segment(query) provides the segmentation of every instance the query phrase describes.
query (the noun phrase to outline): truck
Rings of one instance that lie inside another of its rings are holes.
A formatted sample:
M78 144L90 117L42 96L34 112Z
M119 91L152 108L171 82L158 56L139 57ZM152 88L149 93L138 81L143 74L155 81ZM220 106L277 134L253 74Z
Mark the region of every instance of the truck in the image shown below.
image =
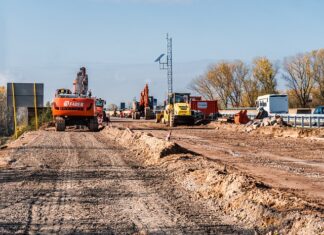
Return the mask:
M256 108L259 110L261 108L270 114L287 114L289 113L288 100L288 95L284 94L266 94L268 95L259 96L256 101Z

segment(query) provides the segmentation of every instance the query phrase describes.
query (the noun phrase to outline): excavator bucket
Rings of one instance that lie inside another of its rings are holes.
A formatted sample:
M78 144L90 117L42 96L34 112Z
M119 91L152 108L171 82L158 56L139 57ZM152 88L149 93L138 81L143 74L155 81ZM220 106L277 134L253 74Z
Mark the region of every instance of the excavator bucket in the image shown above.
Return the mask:
M247 115L247 110L241 110L239 113L235 114L234 119L234 123L237 124L247 124L250 120Z

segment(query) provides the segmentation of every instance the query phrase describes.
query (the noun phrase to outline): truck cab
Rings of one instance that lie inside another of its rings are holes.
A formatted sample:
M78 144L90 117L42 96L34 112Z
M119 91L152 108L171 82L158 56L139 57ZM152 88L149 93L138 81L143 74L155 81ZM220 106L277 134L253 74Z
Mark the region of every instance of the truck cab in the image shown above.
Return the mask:
M96 112L99 125L102 125L104 121L105 122L109 122L108 121L105 110L104 105L105 107L106 101L100 98L97 98L95 104L96 108Z
M284 94L283 95L279 94L269 94L267 95L259 96L256 101L256 108L258 109L262 108L270 114L288 114L289 111L288 106L288 96Z

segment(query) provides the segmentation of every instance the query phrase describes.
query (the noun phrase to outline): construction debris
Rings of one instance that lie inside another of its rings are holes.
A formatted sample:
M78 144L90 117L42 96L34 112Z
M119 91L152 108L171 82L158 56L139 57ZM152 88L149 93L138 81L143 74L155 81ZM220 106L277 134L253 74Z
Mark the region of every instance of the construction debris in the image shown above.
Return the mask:
M279 115L277 115L273 117L266 117L262 119L255 119L247 123L246 126L247 127L245 130L246 132L250 132L260 127L272 126L287 127L292 127L292 125L283 120L283 118Z

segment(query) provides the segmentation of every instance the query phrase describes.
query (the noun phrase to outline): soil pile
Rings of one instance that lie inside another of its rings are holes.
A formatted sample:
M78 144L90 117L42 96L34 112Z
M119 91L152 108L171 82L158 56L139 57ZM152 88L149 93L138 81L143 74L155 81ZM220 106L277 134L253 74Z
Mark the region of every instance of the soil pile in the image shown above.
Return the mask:
M158 167L164 170L166 175L172 179L196 200L202 201L216 210L220 210L231 217L236 220L238 224L244 224L246 227L255 229L261 233L272 232L276 232L284 234L323 234L324 230L324 206L305 201L290 193L283 192L278 189L272 188L260 182L249 176L242 173L237 169L225 165L220 162L207 159L204 157L189 153L175 143L166 141L141 132L133 132L128 129L107 128L105 132L108 137L114 139L123 146L135 151L134 158L141 159L146 166Z
M177 143L167 141L154 137L150 134L142 132L133 132L131 129L107 128L102 131L107 134L108 137L113 139L123 146L128 148L140 154L150 157L146 161L154 163L160 159L171 154L189 153L189 151L181 147Z
M275 137L284 137L301 138L320 139L324 139L324 128L301 128L289 127L282 125L265 125L257 122L257 127L253 129L253 126L239 125L226 123L214 122L208 125L217 129L221 129L235 132L236 131L249 133L259 135L269 135ZM265 123L269 121L270 120L265 120Z

